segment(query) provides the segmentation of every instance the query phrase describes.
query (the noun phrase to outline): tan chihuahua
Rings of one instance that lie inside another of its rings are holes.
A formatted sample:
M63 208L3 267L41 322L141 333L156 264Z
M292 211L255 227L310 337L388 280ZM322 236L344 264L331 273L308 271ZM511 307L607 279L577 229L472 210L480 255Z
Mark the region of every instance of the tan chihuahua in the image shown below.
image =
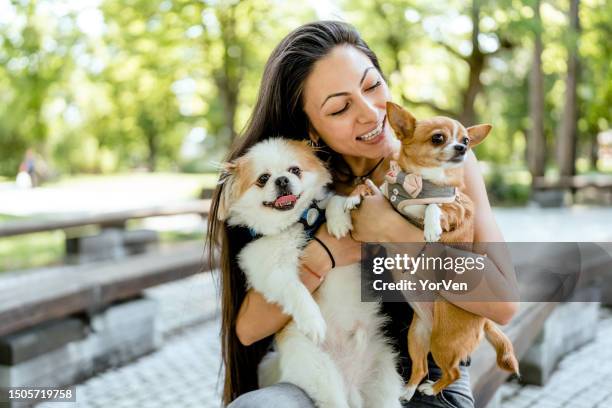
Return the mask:
M482 142L491 129L491 125L478 125L466 128L457 121L446 117L437 117L418 121L408 112L398 105L387 102L387 115L389 122L402 145L397 162L392 164L381 190L399 212L424 230L425 240L429 242L473 242L474 234L473 219L474 207L470 198L461 191L463 187L463 163L470 148ZM405 387L403 399L410 400L416 390L428 395L435 395L460 377L459 363L464 360L476 349L482 338L483 332L496 351L499 368L518 374L518 364L511 342L497 326L488 319L471 313L444 300L435 300L433 308L433 317L431 326L415 313L408 334L409 353L412 361L411 377ZM428 372L427 357L429 351L442 372L441 378L434 383L429 381L418 386Z

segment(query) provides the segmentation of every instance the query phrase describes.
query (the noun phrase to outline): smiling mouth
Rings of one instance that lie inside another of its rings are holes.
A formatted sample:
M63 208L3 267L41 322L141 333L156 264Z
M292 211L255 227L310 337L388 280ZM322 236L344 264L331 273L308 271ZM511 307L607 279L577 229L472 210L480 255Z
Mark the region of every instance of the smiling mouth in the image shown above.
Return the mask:
M381 134L385 127L386 121L386 114L380 124L374 129L366 134L361 136L359 136L355 139L362 141L367 141L371 140L375 138Z
M284 211L290 210L294 208L297 201L300 198L301 194L299 195L287 194L289 195L283 195L276 198L273 202L269 202L265 201L263 203L264 206L277 210Z

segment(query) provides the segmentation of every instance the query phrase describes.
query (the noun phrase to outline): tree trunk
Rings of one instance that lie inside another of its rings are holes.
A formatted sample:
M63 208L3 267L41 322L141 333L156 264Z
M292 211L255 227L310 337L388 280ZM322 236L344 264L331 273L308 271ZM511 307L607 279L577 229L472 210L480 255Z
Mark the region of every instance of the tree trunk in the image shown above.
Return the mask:
M225 123L228 129L230 138L229 145L231 145L237 135L235 128L235 119L242 76L244 52L238 41L236 31L237 21L235 13L238 2L223 10L219 11L218 18L221 23L221 38L224 50L222 67L220 67L216 76L216 81L224 107Z
M476 124L475 100L482 89L482 83L480 77L485 65L485 55L481 52L478 39L480 32L479 28L480 16L480 0L472 0L471 17L473 26L471 38L472 46L472 51L467 61L470 68L467 87L463 94L461 110L458 119L466 127Z
M542 27L540 13L540 0L535 0L534 9L534 18L535 26L533 56L532 67L530 79L529 100L530 107L531 127L527 143L527 152L529 169L533 179L544 175L546 160L546 142L544 132L544 78L542 70L542 54L543 50L542 39Z
M155 134L155 129L145 129L146 134L149 153L147 159L149 172L156 172L157 156L157 138Z
M579 17L579 0L570 0L570 28L571 40L568 49L568 60L565 97L565 103L559 132L558 155L558 163L561 176L570 176L575 174L576 145L577 137L577 94L576 90L579 72L578 41L578 37L580 32Z

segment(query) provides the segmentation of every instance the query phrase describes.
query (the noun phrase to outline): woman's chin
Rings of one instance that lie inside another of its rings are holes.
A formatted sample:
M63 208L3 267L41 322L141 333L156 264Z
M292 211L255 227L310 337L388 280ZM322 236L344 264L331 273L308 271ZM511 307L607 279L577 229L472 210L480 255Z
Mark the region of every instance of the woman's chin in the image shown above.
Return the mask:
M374 159L377 158L386 157L390 155L398 148L399 140L397 140L393 134L389 134L387 131L384 138L375 144L360 147L363 154L360 156Z

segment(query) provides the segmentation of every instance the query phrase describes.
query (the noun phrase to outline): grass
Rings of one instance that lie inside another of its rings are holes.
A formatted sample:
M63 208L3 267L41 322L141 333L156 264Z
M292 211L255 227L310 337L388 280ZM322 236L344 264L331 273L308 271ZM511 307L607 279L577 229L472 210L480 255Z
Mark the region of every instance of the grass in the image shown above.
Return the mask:
M64 255L64 233L61 231L52 231L0 239L0 272L14 270L57 264L62 262Z

